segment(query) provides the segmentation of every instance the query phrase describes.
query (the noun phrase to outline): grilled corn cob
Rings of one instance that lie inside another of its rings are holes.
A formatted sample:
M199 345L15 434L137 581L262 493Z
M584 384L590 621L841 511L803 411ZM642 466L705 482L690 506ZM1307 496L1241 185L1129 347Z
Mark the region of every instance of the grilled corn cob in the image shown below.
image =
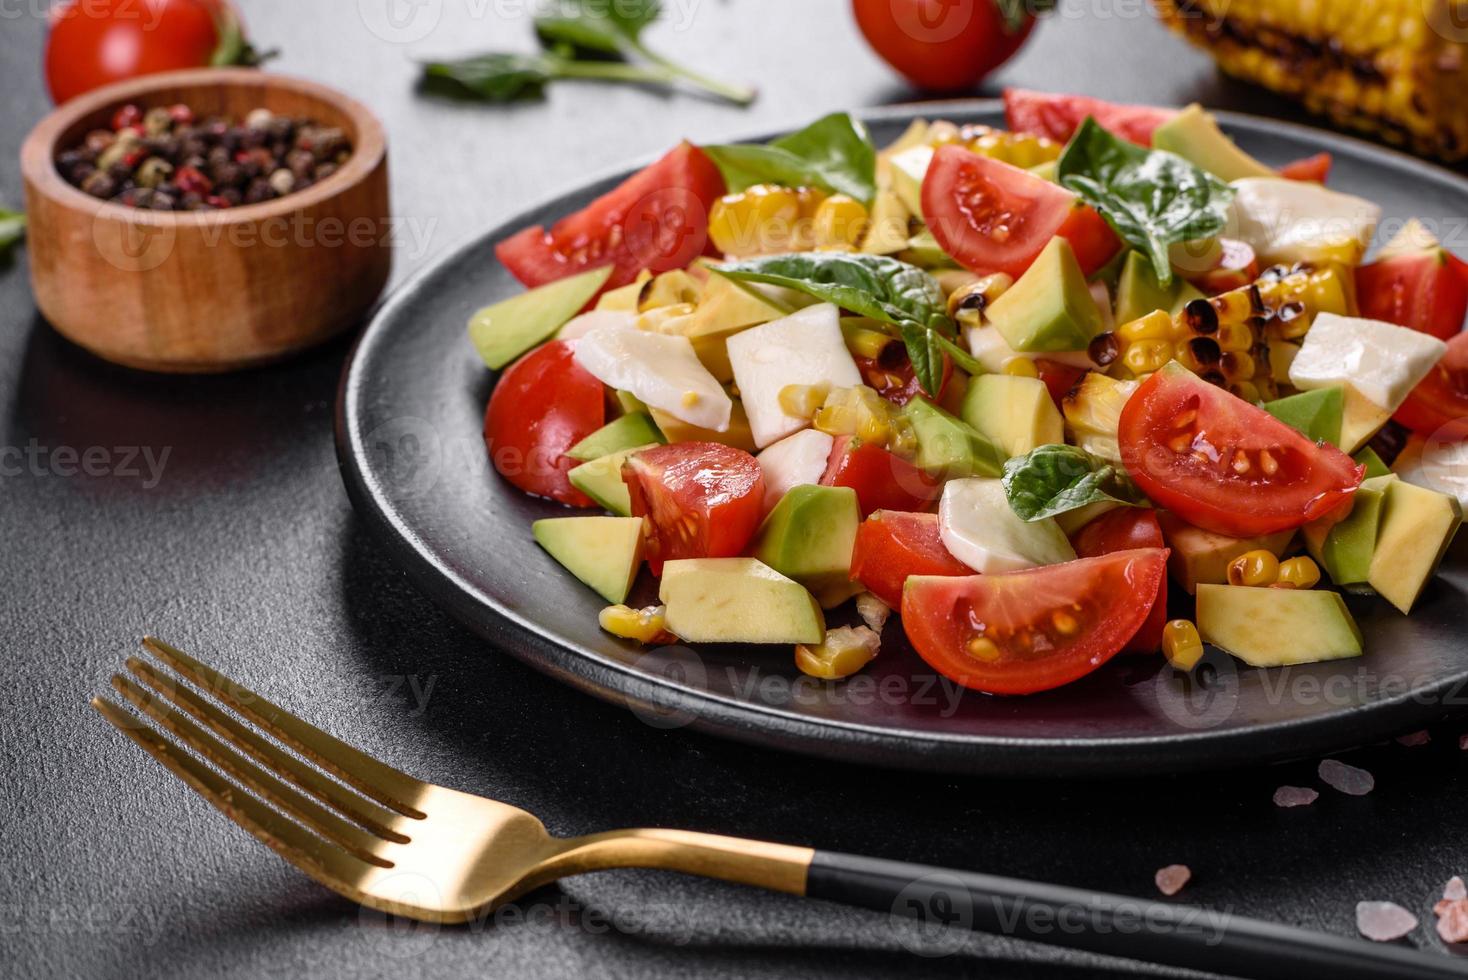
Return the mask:
M1091 358L1117 378L1141 380L1174 358L1201 377L1249 401L1273 398L1277 391L1271 366L1270 343L1296 343L1308 330L1313 318L1323 311L1353 316L1356 311L1351 270L1332 263L1317 268L1302 264L1267 269L1255 283L1208 298L1192 300L1174 318L1158 310L1097 336L1090 347Z
M1419 152L1455 161L1468 156L1468 47L1468 0L1357 0L1353 2L1270 0L1153 0L1164 23L1213 55L1224 71L1302 101L1311 111L1325 115L1338 125L1363 130Z

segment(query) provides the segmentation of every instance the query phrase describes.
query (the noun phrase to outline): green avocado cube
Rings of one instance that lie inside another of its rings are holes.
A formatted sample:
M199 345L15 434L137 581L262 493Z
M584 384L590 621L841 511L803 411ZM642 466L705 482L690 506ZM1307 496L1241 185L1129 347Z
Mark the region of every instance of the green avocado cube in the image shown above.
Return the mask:
M570 483L605 509L625 518L631 514L630 492L622 478L622 466L627 457L643 449L651 448L650 444L616 452L585 463L570 470L567 475Z
M610 265L548 283L480 310L471 318L468 328L471 340L487 365L496 371L551 336L582 309L607 281L613 270Z
M666 607L665 618L668 630L685 641L772 644L819 644L825 640L825 622L822 609L805 587L753 558L709 558L666 561L661 579L659 597Z
M962 403L962 419L982 435L987 437L999 447L1007 458L1024 455L1038 446L1064 443L1064 422L1045 383L1036 378L995 374L972 378Z
M1372 448L1368 446L1363 448L1353 456L1354 462L1365 466L1365 479L1371 479L1377 477L1391 475L1392 471Z
M574 445L566 454L572 458L583 461L594 460L618 451L666 442L661 433L647 412L631 412L614 420Z
M1307 550L1338 586L1359 585L1367 581L1378 535L1382 507L1389 483L1398 478L1391 474L1366 480L1356 489L1349 514L1344 519L1334 520L1329 516L1305 525L1302 530Z
M1002 475L1005 455L992 441L969 425L940 408L924 397L916 397L903 407L902 413L912 427L917 447L912 463L927 472L943 479L961 478L974 476L997 477Z
M1304 392L1262 404L1266 412L1304 434L1313 441L1339 445L1344 411L1344 389L1338 385Z
M1371 587L1404 614L1409 612L1433 576L1463 520L1459 501L1454 497L1396 479L1387 483L1374 552L1372 556L1368 581Z
M812 593L824 608L832 608L862 589L850 580L851 559L861 518L857 494L852 488L801 484L789 490L765 518L754 539L751 554L774 570L802 584Z
M1212 114L1193 103L1154 130L1152 138L1153 149L1174 153L1224 181L1258 177L1277 177L1278 173L1240 149L1218 126Z
M1274 667L1356 657L1363 653L1361 633L1339 593L1316 589L1281 589L1211 584L1198 586L1196 612L1200 638L1219 647L1245 663L1258 667Z
M1115 319L1118 324L1125 324L1158 310L1171 311L1179 291L1180 279L1174 278L1169 287L1163 287L1159 283L1149 258L1138 251L1126 251L1117 285Z
M642 562L644 543L642 518L589 516L545 519L534 522L532 529L534 538L555 560L608 601L615 604L625 602Z
M988 307L986 315L1012 349L1021 352L1084 351L1103 326L1101 314L1069 242L1057 236L1050 241L1020 278Z

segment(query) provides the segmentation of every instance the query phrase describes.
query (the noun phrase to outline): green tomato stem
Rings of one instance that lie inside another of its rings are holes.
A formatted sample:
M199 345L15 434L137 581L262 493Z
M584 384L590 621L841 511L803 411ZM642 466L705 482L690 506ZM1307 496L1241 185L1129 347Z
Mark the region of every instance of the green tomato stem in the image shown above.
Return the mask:
M630 41L630 47L647 60L697 87L741 106L749 105L755 98L757 93L753 88L725 83L701 74L674 62L644 46L640 41Z

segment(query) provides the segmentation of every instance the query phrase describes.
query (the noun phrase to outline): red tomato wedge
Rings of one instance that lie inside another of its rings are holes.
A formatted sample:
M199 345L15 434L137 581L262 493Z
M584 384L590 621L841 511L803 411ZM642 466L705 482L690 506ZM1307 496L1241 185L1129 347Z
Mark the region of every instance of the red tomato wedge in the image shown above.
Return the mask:
M852 436L841 436L835 441L825 473L820 481L822 485L848 487L855 490L864 517L881 510L902 511L925 511L942 491L941 481L879 445L864 442Z
M1068 239L1084 272L1088 275L1107 262L1116 252L1121 243L1104 219L1070 192L1031 173L954 145L946 145L937 149L922 185L922 208L930 229L944 251L969 270L980 273L1003 272L1018 278L1054 235Z
M937 514L878 510L865 520L858 529L851 564L850 576L893 608L901 608L904 584L910 576L971 576L973 571L951 555L941 541Z
M1361 316L1409 327L1444 340L1451 339L1462 330L1468 310L1468 278L1460 274L1455 257L1440 246L1392 256L1357 268L1355 279Z
M901 610L904 629L914 648L931 667L964 687L996 694L1028 694L1060 687L1091 673L1121 651L1146 621L1166 573L1167 549L1146 548L1119 552L1006 574L912 578L906 583Z
M874 389L886 400L898 405L904 405L923 393L904 345L895 341L886 345L876 359L857 355L853 356L866 384ZM943 359L944 364L939 393L933 397L940 398L952 375L953 368L952 359L945 353Z
M1250 537L1295 528L1328 513L1352 496L1365 470L1334 446L1319 445L1257 407L1205 381L1173 362L1147 379L1122 408L1118 435L1123 460L1130 475L1153 503L1206 530L1235 537Z
M564 455L570 448L605 424L606 402L602 383L573 361L573 345L565 341L553 341L531 351L504 370L494 388L486 412L484 435L493 465L502 476L520 489L574 506L589 507L594 503L571 485L566 473L580 462Z
M1052 399L1058 407L1063 408L1063 399L1088 371L1084 369L1045 358L1036 358L1035 363L1039 379L1045 384Z
M1460 441L1468 438L1468 333L1461 333L1448 342L1447 351L1434 369L1413 390L1394 416L1395 421L1419 433L1443 441Z
M655 575L660 575L664 561L676 559L737 556L744 550L761 520L764 489L761 467L750 453L718 443L684 442L648 449L629 458L623 465L623 479L630 491L633 516L648 516L652 528L647 550L649 565Z
M708 210L725 191L724 179L710 157L686 141L653 164L633 176L580 211L561 219L547 232L541 225L526 228L496 245L496 258L528 288L611 263L615 268L605 290L630 283L643 268L655 273L685 267L706 250Z
M1106 513L1084 525L1072 539L1072 545L1080 558L1098 557L1116 552L1145 548L1164 548L1165 542L1156 513L1153 509L1124 507ZM1164 574L1150 613L1140 629L1124 648L1124 652L1157 653L1161 648L1163 630L1167 621L1167 578Z
M1333 161L1332 155L1328 152L1321 152L1312 156L1288 163L1279 168L1280 176L1291 180L1326 183Z
M1246 286L1258 279L1260 268L1255 251L1248 243L1235 239L1219 238L1221 249L1218 260L1213 267L1185 277L1197 288L1211 295Z
M1002 92L1008 129L1047 137L1057 142L1067 142L1087 116L1094 117L1099 124L1113 134L1150 148L1154 130L1175 115L1175 110L1136 105L1112 103L1086 96L1057 94L1010 88Z

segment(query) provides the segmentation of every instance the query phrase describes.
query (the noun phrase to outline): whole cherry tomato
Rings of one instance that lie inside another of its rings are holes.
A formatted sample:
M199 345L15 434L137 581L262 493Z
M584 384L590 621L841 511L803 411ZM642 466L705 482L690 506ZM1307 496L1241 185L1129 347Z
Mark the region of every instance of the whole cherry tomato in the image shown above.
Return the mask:
M858 26L874 50L896 70L919 88L935 91L953 91L971 88L1012 56L1026 40L1035 23L1029 6L1018 8L1013 19L1007 18L996 0L853 0L853 9Z
M125 79L166 71L210 66L258 63L258 56L245 40L241 19L231 0L68 0L54 8L45 56L46 82L57 105L91 90Z

